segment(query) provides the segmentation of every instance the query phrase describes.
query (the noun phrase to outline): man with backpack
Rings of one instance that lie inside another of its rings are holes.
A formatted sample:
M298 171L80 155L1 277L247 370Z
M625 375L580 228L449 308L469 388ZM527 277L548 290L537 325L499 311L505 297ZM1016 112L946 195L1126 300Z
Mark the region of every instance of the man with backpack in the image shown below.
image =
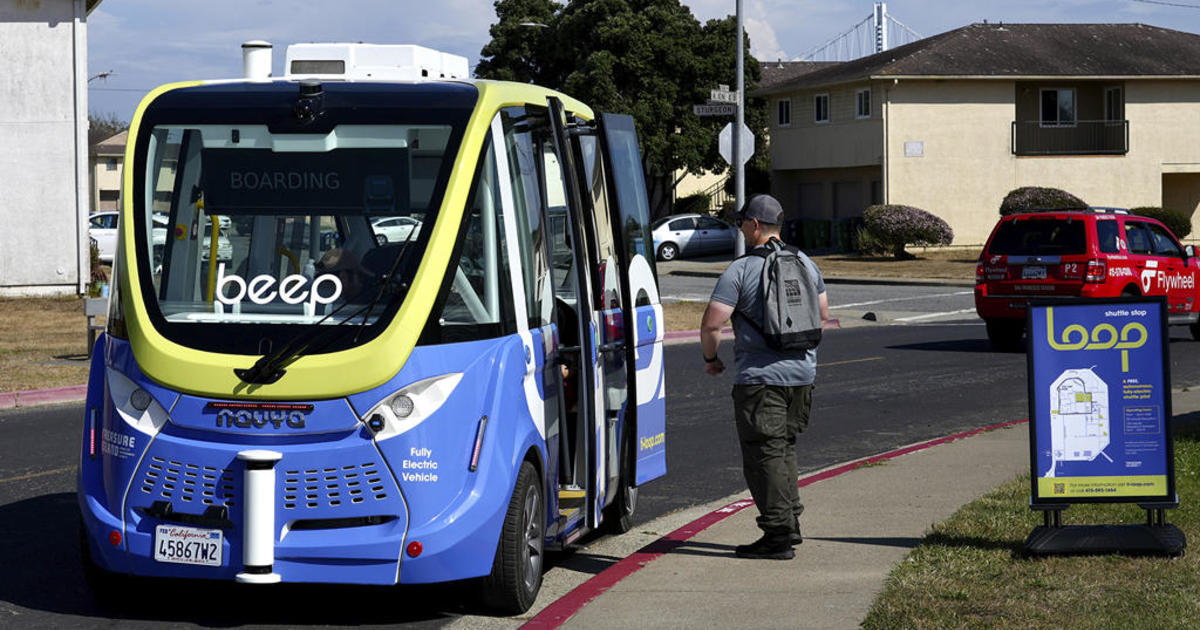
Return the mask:
M700 338L706 372L716 377L726 369L718 353L721 327L732 317L736 374L733 393L735 420L742 452L744 477L761 515L756 520L764 535L755 542L736 547L737 557L786 560L795 557L793 546L802 542L797 516L805 509L799 499L795 443L797 434L808 426L816 364L816 346L820 340L822 324L828 319L828 303L823 279L817 266L804 254L778 240L783 211L778 201L767 194L752 196L738 214L738 223L747 243L747 254L734 260L718 280L701 322Z

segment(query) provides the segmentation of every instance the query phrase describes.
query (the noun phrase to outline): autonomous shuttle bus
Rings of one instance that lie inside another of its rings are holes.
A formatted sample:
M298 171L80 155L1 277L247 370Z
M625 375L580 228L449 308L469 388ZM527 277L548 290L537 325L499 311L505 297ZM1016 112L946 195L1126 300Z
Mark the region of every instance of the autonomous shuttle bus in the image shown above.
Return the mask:
M568 96L531 85L467 80L466 59L414 46L308 44L288 48L285 77L273 78L250 62L245 80L169 84L148 94L131 123L107 333L98 340L90 375L79 480L84 559L88 575L200 578L248 583L309 582L404 584L479 578L482 599L499 611L527 610L540 588L544 552L599 528L621 533L630 527L639 485L666 473L663 334L645 187L634 123L629 116L597 113ZM401 218L409 230L380 234L384 218Z

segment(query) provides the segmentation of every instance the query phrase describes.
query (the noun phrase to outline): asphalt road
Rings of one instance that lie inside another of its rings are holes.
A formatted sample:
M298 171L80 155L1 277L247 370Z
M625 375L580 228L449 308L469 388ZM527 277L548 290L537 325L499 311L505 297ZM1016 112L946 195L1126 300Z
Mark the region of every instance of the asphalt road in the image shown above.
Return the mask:
M286 585L266 589L190 582L135 586L144 595L137 606L99 610L88 595L79 570L74 465L79 442L80 404L0 412L0 619L0 627L112 628L321 626L350 627L398 624L414 628L438 627L463 614L478 613L465 604L473 595L469 585L401 589ZM807 471L958 431L1026 417L1024 354L992 353L979 323L892 326L876 325L830 331L820 349L820 365L811 430L800 438L799 463ZM719 499L744 489L734 431L730 418L732 376L710 377L704 374L698 344L680 343L667 348L668 424L668 476L642 488L638 517L639 525L671 511ZM1184 340L1182 328L1171 345L1173 386L1200 385L1200 363L1193 357L1200 344ZM594 562L580 568L569 555L555 558L550 570L600 572L607 564ZM731 343L724 343L721 353L731 355Z

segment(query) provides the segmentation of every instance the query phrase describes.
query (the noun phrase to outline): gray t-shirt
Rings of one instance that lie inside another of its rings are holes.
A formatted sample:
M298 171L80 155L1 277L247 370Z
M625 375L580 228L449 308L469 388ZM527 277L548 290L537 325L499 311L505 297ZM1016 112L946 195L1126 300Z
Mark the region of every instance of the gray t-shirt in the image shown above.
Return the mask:
M756 319L762 312L761 281L764 258L747 255L734 260L717 281L710 299L735 308L735 314L732 319L735 336L735 384L763 384L787 386L808 385L814 382L816 367L816 350L800 351L780 351L770 348L760 334L737 313L752 314ZM801 252L800 257L816 281L818 293L823 294L826 289L822 275L814 262Z

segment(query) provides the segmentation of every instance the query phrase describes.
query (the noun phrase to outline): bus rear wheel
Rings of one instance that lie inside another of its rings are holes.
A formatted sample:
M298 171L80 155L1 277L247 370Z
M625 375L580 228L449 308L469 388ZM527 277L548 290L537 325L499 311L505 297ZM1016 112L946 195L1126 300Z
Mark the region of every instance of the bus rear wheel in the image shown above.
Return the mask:
M491 573L483 582L483 602L489 608L504 614L519 614L529 610L541 587L544 552L545 503L540 481L534 467L528 462L524 462L520 469L504 522Z

